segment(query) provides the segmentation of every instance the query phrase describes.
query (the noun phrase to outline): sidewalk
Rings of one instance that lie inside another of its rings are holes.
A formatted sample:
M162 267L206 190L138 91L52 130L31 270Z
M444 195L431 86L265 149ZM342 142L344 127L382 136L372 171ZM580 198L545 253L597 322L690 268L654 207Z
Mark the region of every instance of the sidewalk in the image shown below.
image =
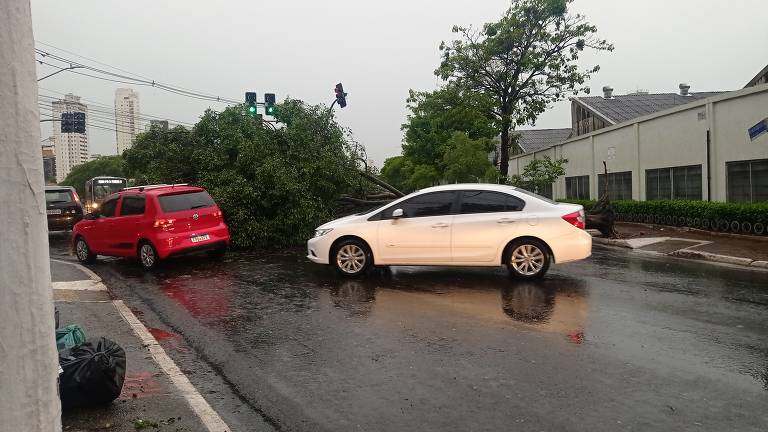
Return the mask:
M600 237L598 232L593 232L593 243L627 248L652 254L702 260L750 267L756 269L768 269L768 236L751 236L710 232L699 230L666 226L622 222L616 224L615 228L619 235L619 239L609 239Z
M168 357L154 338L121 300L112 300L109 293L96 275L78 264L51 258L51 269L55 302L60 312L60 326L79 324L88 338L102 336L112 339L125 349L127 360L126 376L121 396L108 406L73 409L62 413L63 431L74 432L100 430L121 431L149 430L154 431L229 431L228 427L195 389L186 377Z

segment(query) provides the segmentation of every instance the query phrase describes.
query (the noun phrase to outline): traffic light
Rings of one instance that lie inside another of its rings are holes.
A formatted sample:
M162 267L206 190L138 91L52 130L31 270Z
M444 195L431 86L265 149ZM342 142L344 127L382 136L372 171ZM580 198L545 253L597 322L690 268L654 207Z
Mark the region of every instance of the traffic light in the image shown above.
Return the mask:
M74 118L73 113L69 112L65 112L61 114L61 133L70 133L74 132Z
M343 88L342 83L338 83L335 87L336 101L338 104L340 108L344 108L347 104L346 101L346 97L347 93L345 93Z
M85 125L86 116L84 112L75 112L73 116L73 129L75 133L85 133L86 123Z
M275 94L271 93L265 93L264 96L265 110L265 114L267 115L274 116L276 109L275 105L276 99Z
M245 92L245 100L247 107L248 113L252 116L256 116L257 110L257 94L254 92Z

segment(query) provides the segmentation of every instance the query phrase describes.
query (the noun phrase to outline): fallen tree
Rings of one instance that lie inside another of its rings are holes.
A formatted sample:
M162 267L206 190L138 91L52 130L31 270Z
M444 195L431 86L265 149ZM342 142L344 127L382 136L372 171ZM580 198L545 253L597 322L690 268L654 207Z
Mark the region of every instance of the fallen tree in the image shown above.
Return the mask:
M586 214L586 229L595 229L601 232L605 236L609 238L617 238L618 234L615 230L614 226L616 218L616 214L610 203L609 194L607 164L603 161L605 176L604 175L605 183L603 193L595 204Z

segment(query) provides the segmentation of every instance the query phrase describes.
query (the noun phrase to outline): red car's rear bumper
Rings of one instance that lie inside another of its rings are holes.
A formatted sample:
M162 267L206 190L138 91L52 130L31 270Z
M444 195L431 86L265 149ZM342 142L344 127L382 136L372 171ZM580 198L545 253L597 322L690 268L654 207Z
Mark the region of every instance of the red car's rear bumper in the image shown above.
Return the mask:
M226 225L222 223L216 227L200 230L200 232L191 233L189 232L183 233L165 232L157 235L153 242L158 254L161 259L171 256L195 252L205 250L210 250L228 246L230 241L229 231ZM208 240L193 242L191 238L202 235L208 235Z

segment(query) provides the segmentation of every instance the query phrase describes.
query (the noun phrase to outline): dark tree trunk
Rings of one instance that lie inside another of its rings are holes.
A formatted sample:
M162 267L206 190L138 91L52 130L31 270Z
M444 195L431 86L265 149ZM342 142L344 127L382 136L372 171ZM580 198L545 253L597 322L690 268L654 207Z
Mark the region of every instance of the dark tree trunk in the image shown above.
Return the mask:
M605 181L604 192L594 206L586 213L586 229L595 229L601 232L604 236L617 239L618 235L614 228L616 215L610 203L608 188L608 179L607 166L605 161L603 161L605 176Z
M365 171L358 170L358 172L361 176L375 184L381 187L395 195L397 197L403 197L404 193L400 191L396 188L373 175Z
M510 139L509 128L510 126L508 121L501 121L503 122L500 139L501 141L500 145L499 166L499 171L502 177L506 179L508 175L509 163L510 147L509 149Z

